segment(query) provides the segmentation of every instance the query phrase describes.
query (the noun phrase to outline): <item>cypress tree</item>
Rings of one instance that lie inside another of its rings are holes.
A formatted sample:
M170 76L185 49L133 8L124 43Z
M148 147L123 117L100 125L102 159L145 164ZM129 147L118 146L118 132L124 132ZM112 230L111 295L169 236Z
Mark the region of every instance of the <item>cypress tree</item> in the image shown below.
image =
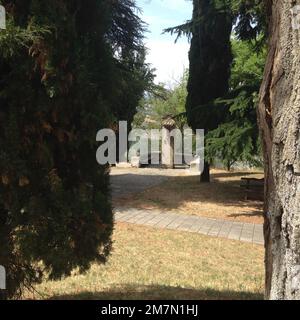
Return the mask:
M70 274L73 269L86 270L93 261L105 262L110 252L112 243L113 219L109 188L109 167L97 165L95 157L97 146L95 137L98 130L109 127L117 116L114 112L114 102L123 95L132 80L121 76L125 65L117 53L120 48L124 51L137 52L140 48L141 25L135 14L135 1L92 0L87 2L82 0L54 0L50 1L28 0L1 0L6 9L8 17L8 29L0 32L0 142L1 146L0 161L0 262L7 270L7 297L20 295L23 288L41 280L46 273L50 279L57 279ZM119 80L125 82L124 87L118 87Z
M205 129L206 133L217 128L224 115L224 108L221 107L215 108L211 106L212 101L227 94L229 88L230 68L232 58L230 42L230 38L232 27L232 17L231 12L225 1L209 0L210 1L194 0L192 36L189 56L190 64L190 71L188 83L188 93L186 105L187 114L189 125L194 129ZM201 178L201 182L209 182L209 159L206 159L205 168Z
M193 18L185 24L166 29L165 32L175 33L178 37L185 35L192 39L190 55L190 75L188 87L189 93L186 106L189 122L194 129L202 127L206 129L206 158L205 173L200 177L202 181L209 181L209 161L217 156L224 156L224 160L229 165L236 160L248 158L251 151L257 154L257 128L253 96L257 93L260 79L255 84L250 86L230 84L230 89L228 94L228 85L230 73L231 56L230 49L230 33L231 25L234 25L234 36L241 40L255 42L248 48L261 54L264 49L266 34L265 10L264 3L258 0L243 1L239 0L229 0L217 1L194 1L194 7ZM245 112L239 112L242 108Z

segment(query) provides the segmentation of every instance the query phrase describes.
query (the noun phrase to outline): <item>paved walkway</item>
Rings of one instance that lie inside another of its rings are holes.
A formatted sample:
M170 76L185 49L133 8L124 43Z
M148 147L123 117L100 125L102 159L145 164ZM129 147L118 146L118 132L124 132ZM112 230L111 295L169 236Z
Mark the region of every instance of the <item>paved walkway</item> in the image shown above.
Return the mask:
M182 215L174 213L166 213L155 210L145 210L129 208L117 208L115 211L116 222L124 222L138 225L155 227L157 228L175 230L197 233L220 238L224 238L262 245L264 244L263 230L263 226L259 224L254 224L222 220L186 215Z

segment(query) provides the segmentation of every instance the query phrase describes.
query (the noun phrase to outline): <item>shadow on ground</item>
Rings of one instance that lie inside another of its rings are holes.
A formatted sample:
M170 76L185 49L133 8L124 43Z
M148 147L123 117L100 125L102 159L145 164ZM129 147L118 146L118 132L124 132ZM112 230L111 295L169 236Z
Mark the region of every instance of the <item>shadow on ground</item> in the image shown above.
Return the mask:
M209 183L199 184L199 176L187 176L181 175L168 177L164 180L161 175L148 175L140 174L122 175L118 176L112 184L113 198L116 206L135 207L145 209L152 206L160 210L175 210L183 205L188 204L192 210L199 212L203 209L204 214L210 210L220 210L226 213L227 217L235 219L246 217L248 219L260 219L262 223L262 209L263 203L259 200L245 200L246 194L244 188L241 188L241 177L259 174L259 172L218 172L211 175L212 181ZM199 206L193 209L193 205Z
M230 172L218 173L214 173L212 174L213 178L226 178L230 177L239 178L250 176L257 175L261 175L261 172L257 172L259 171L255 172Z
M111 189L113 198L117 198L126 195L130 195L139 193L145 190L158 185L168 180L169 177L161 175L145 175L141 174L125 173L127 174L111 175L110 178Z
M157 285L149 286L141 286L125 285L124 287L120 287L104 292L83 292L78 294L64 295L60 295L47 298L53 300L263 300L263 295L259 293L240 292L228 291L219 291L211 289L198 290L196 289L189 289L178 287L161 286Z
M229 214L228 217L234 218L245 217L263 217L263 213L261 209L260 205L257 210L258 211L254 211L250 213Z

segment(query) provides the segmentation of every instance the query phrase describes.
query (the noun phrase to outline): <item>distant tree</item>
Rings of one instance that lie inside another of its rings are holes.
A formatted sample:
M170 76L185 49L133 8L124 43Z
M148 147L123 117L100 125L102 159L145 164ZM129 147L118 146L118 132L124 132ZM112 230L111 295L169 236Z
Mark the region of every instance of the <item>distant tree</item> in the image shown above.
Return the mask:
M170 88L168 88L163 84L158 85L152 91L147 93L141 101L139 106L138 111L134 119L134 126L136 127L155 128L160 129L163 119L167 114L175 118L177 123L177 127L183 127L187 122L186 118L185 105L187 94L187 88L188 70L186 70L179 80Z
M113 115L116 121L127 121L130 125L137 111L137 107L146 90L152 92L154 75L150 65L145 62L147 52L144 43L144 33L146 30L146 26L142 20L138 16L139 10L135 5L135 1L130 0L116 1L111 3L112 25L109 34L109 41L113 50L113 55L118 58L113 60L117 72L113 78L114 83L110 84L112 88L117 88L112 97L113 101L112 108Z
M128 125L127 129L130 131L132 122L145 91L150 92L153 90L154 86L153 82L154 78L153 70L150 65L146 63L146 58L147 50L143 42L146 29L146 25L139 17L140 10L136 6L134 0L125 0L121 1L114 1L110 3L111 8L112 24L108 34L108 39L111 45L115 59L113 60L114 66L114 74L109 78L114 81L108 85L114 90L111 94L111 99L112 103L110 108L113 121L112 127L116 129L117 147L119 136L117 131L119 121L126 121ZM117 149L117 162L120 158L119 149Z

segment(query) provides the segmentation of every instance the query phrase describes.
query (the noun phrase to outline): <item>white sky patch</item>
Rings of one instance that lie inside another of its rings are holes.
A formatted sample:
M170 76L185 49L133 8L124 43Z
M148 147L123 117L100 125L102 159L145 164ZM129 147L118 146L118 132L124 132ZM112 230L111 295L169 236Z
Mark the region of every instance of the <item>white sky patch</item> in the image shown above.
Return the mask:
M175 44L174 41L151 40L146 43L147 48L149 48L149 52L147 58L147 62L152 64L155 69L156 67L156 76L155 83L163 82L171 86L183 75L185 69L189 67L188 53L189 49L189 43L179 42Z
M160 3L161 5L170 10L175 10L177 11L182 10L186 12L188 9L188 5L191 0L153 0L151 1L156 1Z
M152 15L146 15L148 16L143 16L143 20L148 24L150 28L155 30L156 28L160 31L160 35L163 31L163 29L178 25L178 21L174 19L168 18L162 18L158 16Z
M183 74L184 70L189 66L188 56L189 48L189 44L187 38L182 38L175 44L176 35L162 34L164 29L182 24L191 18L192 14L192 0L136 0L142 11L141 17L148 25L149 32L145 34L146 39L145 40L148 52L147 62L152 64L152 67L156 69L156 83L162 82L172 86L177 82Z

